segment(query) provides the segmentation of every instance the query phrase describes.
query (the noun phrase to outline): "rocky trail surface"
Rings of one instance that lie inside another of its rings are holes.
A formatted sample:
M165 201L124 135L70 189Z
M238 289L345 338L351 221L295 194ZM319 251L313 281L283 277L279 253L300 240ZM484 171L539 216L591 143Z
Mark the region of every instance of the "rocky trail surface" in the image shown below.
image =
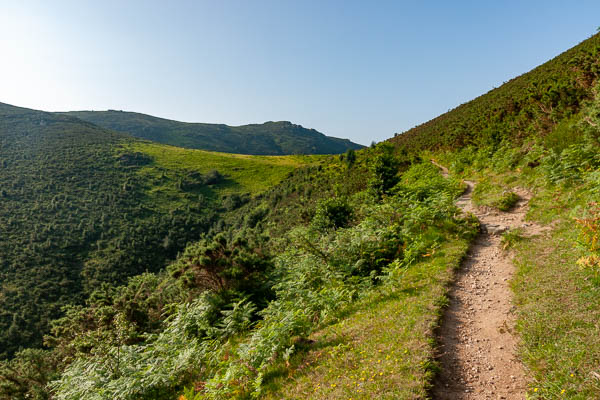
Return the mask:
M476 208L471 201L473 182L466 182L468 188L456 204L466 212L471 212L479 218L482 228L480 234L473 244L458 273L449 294L449 305L444 314L441 327L438 333L440 372L434 384L431 397L440 400L471 399L525 399L526 381L523 367L517 356L518 338L514 330L515 318L509 282L514 272L514 267L509 254L502 249L501 232L521 227L523 236L530 236L541 232L544 228L524 221L530 195L526 190L515 190L521 199L510 212ZM440 166L446 176L448 170Z

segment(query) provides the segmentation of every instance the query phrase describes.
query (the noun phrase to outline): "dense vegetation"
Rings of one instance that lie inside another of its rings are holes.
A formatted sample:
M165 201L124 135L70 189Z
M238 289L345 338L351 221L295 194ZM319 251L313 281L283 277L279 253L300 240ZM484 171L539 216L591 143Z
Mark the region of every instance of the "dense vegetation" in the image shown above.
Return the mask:
M553 129L560 122L566 127L568 120L579 112L584 102L592 97L593 86L600 75L600 33L592 37L544 64L475 99L391 139L394 143L403 147L410 151L418 151L426 149L440 149L459 148L470 145L481 146L497 146L504 140L519 142L531 136L546 136L548 144L563 146L573 143L577 131L567 132Z
M319 154L335 154L342 153L350 149L359 150L362 146L345 139L341 139L327 136L313 129L307 129L301 126L285 121L237 126L230 126L222 124L188 123L164 119L138 113L111 110L107 111L74 111L67 114L95 124L102 127L157 142L181 147L231 153L262 155Z
M432 332L446 299L444 291L479 224L475 218L461 214L452 202L463 188L460 177L477 181L475 196L480 204L508 210L515 201L514 186L526 186L534 193L529 217L550 226L542 236L525 238L517 231L505 233L504 246L514 250L519 273L514 281L522 357L532 375L531 398L597 398L600 394L597 372L600 350L598 323L600 279L600 219L597 206L600 183L600 35L596 35L557 58L475 100L387 142L361 151L323 158L308 166L299 165L316 159L266 159L241 156L212 160L213 154L135 141L67 117L5 107L7 132L33 132L36 139L52 132L72 132L71 124L77 124L77 140L88 137L96 164L89 174L112 173L115 188L95 175L91 189L132 193L145 212L136 215L136 221L169 214L173 204L209 225L170 262L165 247L141 246L157 266L118 285L101 278L120 268L102 268L104 257L119 252L119 235L98 238L84 255L103 254L97 261L99 278L89 287L79 280L80 302L66 307L45 338L46 348L21 350L12 360L0 362L0 398L69 399L135 399L306 398L375 398L391 394L400 398L425 397L434 372ZM2 153L4 169L23 159L40 176L41 165L31 153L37 142ZM107 199L106 215L120 223L114 230L134 233ZM450 168L452 178L444 179L428 161L431 157ZM118 209L132 213L127 195L121 194ZM52 143L75 142L72 135L61 133ZM206 164L189 169L204 154L218 172ZM72 157L61 146L62 158L50 160L59 165ZM88 198L82 188L66 205ZM6 195L15 199L23 185L12 186ZM86 153L72 161L85 171ZM84 270L88 263L80 263L62 273ZM7 267L7 279L17 280L21 276ZM206 207L195 213L192 198ZM57 291L68 277L52 285ZM37 280L30 291L46 283ZM59 214L67 222L71 213ZM108 151L101 145L114 142ZM140 250L127 248L128 255Z
M21 347L40 347L43 334L48 332L50 321L62 315L61 307L70 304L80 304L103 282L124 283L128 277L148 271L158 271L191 241L218 224L218 214L239 207L252 194L265 190L308 159L294 158L289 160L265 157L254 160L239 156L178 149L139 141L95 126L72 117L0 105L0 232L0 358L10 356ZM253 176L239 174L242 169ZM184 166L177 160L186 159Z
M40 356L48 367L43 376L56 379L60 370L65 368L60 378L51 384L56 398L171 398L185 389L188 396L215 398L260 394L268 381L269 371L292 356L311 332L334 321L351 305L380 290L395 291L405 270L429 256L451 238L466 240L473 235L476 222L459 216L452 200L462 189L458 182L442 178L433 166L416 162L398 180L398 173L404 164L384 145L359 156L336 157L320 167L299 170L288 179L297 184L308 180L319 187L328 182L338 182L325 191L305 191L299 194L284 182L245 206L246 210L268 210L248 218L237 218L237 225L192 244L163 273L142 275L131 279L128 285L116 288L104 287L94 292L85 305L69 308L66 316L53 324L52 335L46 339L53 349ZM36 375L28 374L4 390L14 396L44 392L42 378L34 388L24 383L35 381ZM24 352L4 368L8 371L22 371L30 353ZM341 184L352 172L369 177L369 184L356 182L342 190ZM290 217L284 229L276 222L286 215ZM297 214L287 214L291 204L303 210ZM286 232L275 237L272 232Z

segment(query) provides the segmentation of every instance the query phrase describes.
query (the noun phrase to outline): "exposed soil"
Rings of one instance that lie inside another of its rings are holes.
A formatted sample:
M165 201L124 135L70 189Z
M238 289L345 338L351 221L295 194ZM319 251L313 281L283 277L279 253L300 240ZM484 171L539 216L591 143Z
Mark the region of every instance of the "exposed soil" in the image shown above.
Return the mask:
M524 190L516 190L521 199L510 212L475 208L471 202L472 182L467 182L468 188L456 204L466 212L471 212L478 217L482 225L482 231L472 246L456 277L455 284L449 294L450 303L445 312L438 335L440 371L431 394L434 399L525 399L526 381L522 364L517 357L518 338L514 331L515 318L509 282L514 272L514 267L509 254L501 246L501 233L509 229L521 227L525 236L537 234L546 228L524 221L530 194ZM442 168L446 176L447 171Z

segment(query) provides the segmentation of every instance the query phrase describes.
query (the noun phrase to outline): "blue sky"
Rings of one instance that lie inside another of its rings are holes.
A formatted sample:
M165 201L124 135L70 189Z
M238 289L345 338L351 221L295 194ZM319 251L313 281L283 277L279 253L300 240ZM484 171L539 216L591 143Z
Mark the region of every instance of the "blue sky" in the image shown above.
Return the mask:
M600 24L600 1L507 0L499 1L285 1L228 1L0 1L0 102L50 111L118 109L136 111L181 121L225 123L235 125L285 119L333 136L346 137L363 144L380 141L430 119L497 86L555 56L592 35Z

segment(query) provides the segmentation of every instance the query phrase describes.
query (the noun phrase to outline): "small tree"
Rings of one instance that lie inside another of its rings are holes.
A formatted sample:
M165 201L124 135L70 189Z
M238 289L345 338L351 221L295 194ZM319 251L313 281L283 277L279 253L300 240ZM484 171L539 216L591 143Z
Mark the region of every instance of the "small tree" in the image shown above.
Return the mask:
M348 149L346 152L345 157L348 167L350 167L355 163L356 159L356 154L354 150L352 149Z
M394 153L394 146L386 142L384 142L376 146L377 154L371 166L372 177L369 183L370 188L375 191L376 194L380 199L382 195L389 193L390 189L394 187L399 181L398 173L400 164Z
M264 239L253 230L249 230L240 234L231 241L222 233L218 234L211 240L202 240L187 247L179 261L169 267L172 276L181 280L184 286L188 288L197 288L201 290L212 290L217 292L227 290L239 291L251 295L261 283L266 281L265 275L271 264L270 256L263 250Z

